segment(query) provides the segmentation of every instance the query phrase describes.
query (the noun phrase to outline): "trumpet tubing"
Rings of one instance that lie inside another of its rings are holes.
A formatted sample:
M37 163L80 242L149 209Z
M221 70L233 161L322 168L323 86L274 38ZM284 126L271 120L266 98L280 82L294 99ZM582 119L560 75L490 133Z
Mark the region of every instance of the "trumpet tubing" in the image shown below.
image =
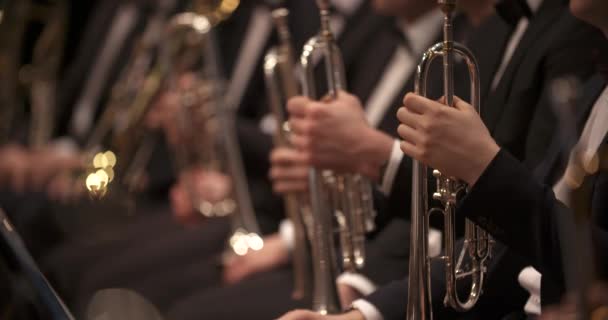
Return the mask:
M407 320L425 320L432 319L430 260L428 253L429 216L433 214L441 214L444 218L444 242L445 254L438 258L445 263L446 289L445 304L458 311L468 311L475 305L481 294L486 270L486 262L491 256L492 240L486 232L467 219L465 223L465 235L463 251L459 255L455 251L455 207L458 195L466 190L466 185L459 181L443 175L437 170L432 171L436 182L436 189L431 198L440 202L443 207L429 208L428 178L428 168L414 159L413 166L410 256L407 313ZM445 102L448 107L453 106L454 90L453 64L455 55L460 55L468 66L471 85L471 97L473 106L480 112L480 95L479 70L474 56L464 45L454 42L453 35L452 15L456 5L456 0L438 0L444 15L444 41L435 45L425 53L417 70L415 85L417 94L425 96L428 76L430 66L436 58L443 57L443 81ZM471 276L471 287L466 299L462 300L458 294L457 280L469 275ZM466 256L470 261L470 270L464 270L463 260Z
M340 310L335 279L338 270L335 258L334 241L333 237L334 223L337 222L342 266L345 270L353 272L363 267L365 260L365 234L373 225L374 212L371 189L371 184L364 177L354 174L339 175L331 171L312 168L309 175L311 214L311 247L313 255L313 274L314 278L313 309L322 314L335 313ZM334 99L338 97L339 91L345 89L345 75L341 52L336 44L330 25L330 1L316 0L320 11L321 31L305 44L300 60L303 74L302 79L304 95L314 99L318 98L314 76L314 59L318 54L325 62L325 71L328 88L328 96Z
M275 145L286 147L290 147L288 127L283 107L287 100L297 94L299 90L295 72L294 54L291 44L291 37L288 24L288 10L284 8L279 8L272 11L272 18L279 37L279 44L265 55L264 68L265 80L270 108L276 123L275 138ZM310 264L305 227L303 219L303 215L310 210L304 194L288 194L283 197L286 215L294 225L294 235L295 239L293 253L294 284L293 297L299 299L310 295Z

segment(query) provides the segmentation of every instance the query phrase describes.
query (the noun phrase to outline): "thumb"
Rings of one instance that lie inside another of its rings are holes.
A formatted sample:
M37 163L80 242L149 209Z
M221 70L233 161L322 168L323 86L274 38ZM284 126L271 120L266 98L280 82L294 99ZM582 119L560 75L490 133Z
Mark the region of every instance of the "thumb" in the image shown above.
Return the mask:
M477 113L477 112L474 107L467 102L458 97L454 96L454 106L457 110L462 111L469 112L473 112Z

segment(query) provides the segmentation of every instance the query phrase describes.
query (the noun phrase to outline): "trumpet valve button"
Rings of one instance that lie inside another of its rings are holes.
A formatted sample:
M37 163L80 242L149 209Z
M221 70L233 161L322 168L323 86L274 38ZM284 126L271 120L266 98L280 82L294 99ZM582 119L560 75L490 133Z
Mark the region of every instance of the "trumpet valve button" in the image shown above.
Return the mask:
M441 172L438 170L433 170L433 173L432 173L435 178L441 178L442 176Z
M440 193L442 192L434 192L432 197L433 197L434 200L442 200L443 198L442 194Z

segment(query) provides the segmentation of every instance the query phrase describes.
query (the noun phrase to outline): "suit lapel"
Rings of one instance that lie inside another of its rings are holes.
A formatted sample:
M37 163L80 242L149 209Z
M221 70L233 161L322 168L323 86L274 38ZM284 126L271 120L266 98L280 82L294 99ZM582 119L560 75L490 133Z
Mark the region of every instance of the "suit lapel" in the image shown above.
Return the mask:
M492 81L495 74L500 65L505 48L513 28L505 23L498 15L494 15L484 23L471 33L476 36L471 38L468 44L471 48L477 59L479 65L481 88L481 105L484 106L490 92Z
M380 27L381 28L387 23L387 19L378 15L374 14L369 2L365 1L363 5L351 16L347 19L344 30L338 41L338 45L342 51L346 70L350 69L352 64L357 60L360 52L369 45L369 39L377 33Z
M551 27L556 19L562 11L563 7L558 0L545 0L535 16L532 19L527 29L517 47L501 79L497 88L487 100L487 105L496 106L504 106L510 94L514 79L518 72L519 68L530 48L534 47L534 42L543 35L543 31L547 28ZM501 116L504 109L493 107L482 115L488 128L493 131L498 120Z
M362 101L367 101L384 73L388 63L392 58L398 45L398 40L392 33L383 31L377 33L376 37L369 43L369 48L360 54L357 60L353 62L354 67L348 70L349 87L349 91L356 96Z

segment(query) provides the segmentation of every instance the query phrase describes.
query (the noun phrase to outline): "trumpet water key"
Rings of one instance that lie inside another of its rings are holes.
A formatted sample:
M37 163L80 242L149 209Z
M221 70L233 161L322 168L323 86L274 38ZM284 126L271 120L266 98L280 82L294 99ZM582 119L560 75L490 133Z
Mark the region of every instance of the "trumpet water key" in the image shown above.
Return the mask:
M432 319L432 312L430 266L431 257L428 256L428 245L429 217L433 214L441 214L444 218L444 255L438 258L445 264L446 284L446 292L444 303L458 311L468 311L475 305L481 294L486 270L486 262L491 256L492 239L486 232L467 219L465 223L464 245L462 250L457 256L455 250L455 205L459 194L466 191L467 186L460 181L443 175L437 170L432 171L436 181L436 189L431 198L440 202L442 206L429 209L428 178L428 168L414 159L413 165L410 256L407 313L407 320L423 320ZM447 107L453 106L454 90L453 64L455 55L461 56L467 65L470 77L472 105L480 112L480 90L478 66L473 55L467 48L453 40L453 15L456 5L456 0L438 0L444 15L444 41L433 46L424 55L417 69L415 85L417 94L425 96L430 65L436 58L441 57L443 61L443 78L445 101ZM470 276L470 289L466 298L462 300L458 293L458 280Z

